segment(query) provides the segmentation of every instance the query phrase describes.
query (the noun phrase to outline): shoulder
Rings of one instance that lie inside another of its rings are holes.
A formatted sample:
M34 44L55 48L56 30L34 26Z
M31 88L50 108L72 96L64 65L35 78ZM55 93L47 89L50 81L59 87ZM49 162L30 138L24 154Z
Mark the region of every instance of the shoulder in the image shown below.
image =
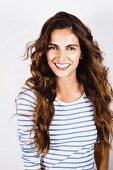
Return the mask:
M36 101L36 98L35 91L34 91L31 89L25 84L21 87L21 88L17 95L15 99L15 101L18 105L19 102L26 103L31 103L29 104L34 105Z

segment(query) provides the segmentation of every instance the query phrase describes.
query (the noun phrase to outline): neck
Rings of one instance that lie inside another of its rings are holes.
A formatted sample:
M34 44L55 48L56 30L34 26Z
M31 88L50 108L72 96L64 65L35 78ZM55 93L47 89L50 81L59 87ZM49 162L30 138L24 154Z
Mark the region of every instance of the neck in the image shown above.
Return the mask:
M77 97L82 95L84 90L83 91L83 86L79 83L76 77L76 76L72 77L69 77L57 78L57 86L56 93L57 91L57 96L59 99L66 98L71 98L69 99L73 98L77 98Z

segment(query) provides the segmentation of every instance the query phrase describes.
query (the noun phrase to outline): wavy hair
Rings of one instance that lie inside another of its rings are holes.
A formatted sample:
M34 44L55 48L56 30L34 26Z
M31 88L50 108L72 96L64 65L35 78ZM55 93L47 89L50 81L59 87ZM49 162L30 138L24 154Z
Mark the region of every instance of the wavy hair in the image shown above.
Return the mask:
M57 13L46 21L43 26L38 39L31 44L27 48L27 55L25 59L31 58L30 72L31 70L31 77L26 80L25 84L35 91L36 97L36 103L34 115L34 125L32 130L36 131L35 132L35 144L38 149L39 153L43 153L47 154L49 150L50 144L49 127L53 118L55 112L53 103L55 99L56 93L56 80L55 75L52 71L47 62L46 53L51 36L51 34L55 29L59 29L70 28L74 34L78 37L82 54L83 59L79 63L77 70L77 78L79 82L83 84L88 99L92 102L94 110L94 116L98 134L98 140L103 143L104 148L111 148L111 141L113 133L112 125L113 127L112 110L109 108L113 98L113 91L111 86L108 80L108 68L103 65L103 55L96 41L94 41L90 29L86 26L75 16L66 12L60 12Z

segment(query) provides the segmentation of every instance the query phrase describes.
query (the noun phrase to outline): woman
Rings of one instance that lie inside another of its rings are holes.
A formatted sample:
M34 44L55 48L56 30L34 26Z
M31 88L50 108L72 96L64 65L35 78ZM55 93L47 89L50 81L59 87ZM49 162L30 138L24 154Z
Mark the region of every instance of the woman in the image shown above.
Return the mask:
M25 169L34 170L44 169L47 170L69 170L73 169L80 170L94 170L96 165L98 170L108 170L109 152L113 133L112 128L113 123L112 118L112 112L110 108L110 104L113 98L113 92L107 78L108 70L102 63L103 59L102 53L99 48L97 43L93 39L93 37L90 31L78 18L71 14L64 12L58 12L46 21L42 28L39 38L27 48L27 55L26 60L29 56L31 60L30 70L32 75L29 79L27 79L21 91L16 99L17 108L17 112L18 134L22 151L22 158L24 163Z

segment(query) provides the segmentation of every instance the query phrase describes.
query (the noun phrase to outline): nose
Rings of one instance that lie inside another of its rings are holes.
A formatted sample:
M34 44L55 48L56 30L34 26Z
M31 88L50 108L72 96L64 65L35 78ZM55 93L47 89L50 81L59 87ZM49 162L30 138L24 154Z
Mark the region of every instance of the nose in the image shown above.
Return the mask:
M65 50L60 50L59 53L59 62L64 62L66 59L67 55Z

